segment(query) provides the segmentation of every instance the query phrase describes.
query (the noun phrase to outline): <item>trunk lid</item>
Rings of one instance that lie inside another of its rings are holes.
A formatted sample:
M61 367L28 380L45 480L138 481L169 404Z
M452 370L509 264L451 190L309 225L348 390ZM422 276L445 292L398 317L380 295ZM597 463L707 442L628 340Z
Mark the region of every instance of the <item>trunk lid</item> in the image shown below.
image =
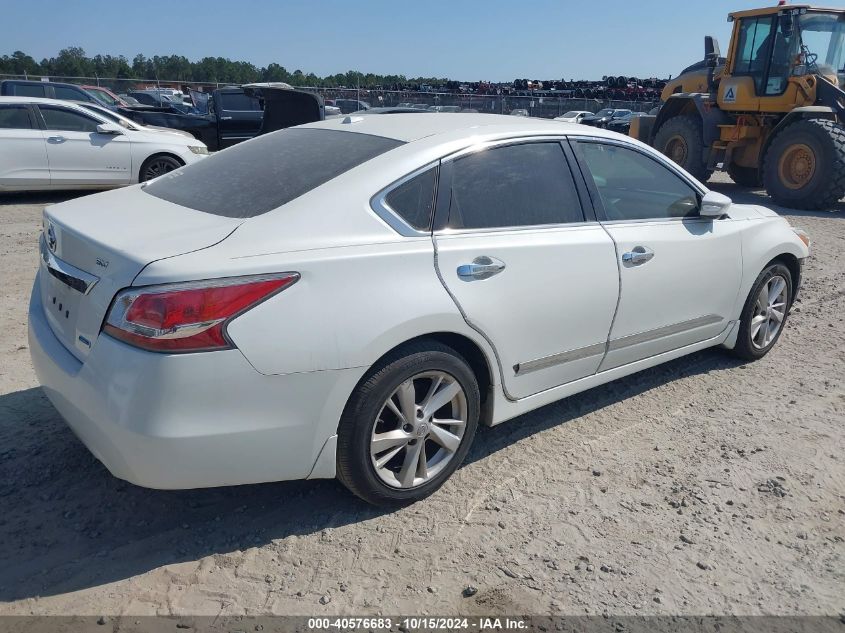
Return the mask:
M218 216L188 209L147 194L139 186L81 198L46 208L43 215L43 231L40 241L40 290L45 313L52 330L66 348L82 362L96 344L102 323L113 298L118 291L130 285L145 266L154 261L199 250L220 242L233 232L244 220Z

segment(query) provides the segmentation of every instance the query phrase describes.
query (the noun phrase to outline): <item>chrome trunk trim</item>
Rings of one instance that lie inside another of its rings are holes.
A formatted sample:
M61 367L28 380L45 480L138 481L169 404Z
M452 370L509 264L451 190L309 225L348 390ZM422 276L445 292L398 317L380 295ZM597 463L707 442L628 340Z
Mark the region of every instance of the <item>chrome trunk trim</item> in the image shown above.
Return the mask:
M47 271L51 275L69 287L83 295L87 295L99 280L99 278L55 257L48 249L43 234L39 243L40 252L42 261Z

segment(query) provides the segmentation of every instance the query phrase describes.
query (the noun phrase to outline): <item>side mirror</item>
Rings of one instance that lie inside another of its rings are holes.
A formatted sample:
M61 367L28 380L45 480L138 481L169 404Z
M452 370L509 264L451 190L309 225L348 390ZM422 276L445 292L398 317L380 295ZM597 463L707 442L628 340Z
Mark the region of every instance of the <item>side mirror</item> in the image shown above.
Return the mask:
M715 67L721 54L718 42L713 36L705 36L705 59L709 65L707 66Z
M115 123L103 123L98 125L97 126L97 132L101 134L116 135L123 134L124 130L119 124Z
M711 218L719 218L726 214L732 204L732 200L728 197L717 192L709 191L703 196L699 213L700 217Z

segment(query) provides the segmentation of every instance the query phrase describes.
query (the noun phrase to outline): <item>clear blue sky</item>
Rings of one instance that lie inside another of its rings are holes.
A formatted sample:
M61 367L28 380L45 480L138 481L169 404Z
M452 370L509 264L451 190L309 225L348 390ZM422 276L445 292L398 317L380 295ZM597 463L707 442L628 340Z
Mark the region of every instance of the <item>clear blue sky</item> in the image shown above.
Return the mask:
M220 56L264 66L272 62L322 76L352 70L382 74L448 77L455 79L505 81L519 77L542 79L600 79L603 74L618 74L643 77L676 75L682 68L703 57L703 35L716 35L725 51L730 30L726 18L729 11L775 4L777 0L605 0L598 2L566 0L201 0L143 0L139 2L44 0L37 2L2 0L3 35L0 39L0 55L22 50L39 61L68 46L81 46L87 54L146 55L182 54L193 61L205 56Z

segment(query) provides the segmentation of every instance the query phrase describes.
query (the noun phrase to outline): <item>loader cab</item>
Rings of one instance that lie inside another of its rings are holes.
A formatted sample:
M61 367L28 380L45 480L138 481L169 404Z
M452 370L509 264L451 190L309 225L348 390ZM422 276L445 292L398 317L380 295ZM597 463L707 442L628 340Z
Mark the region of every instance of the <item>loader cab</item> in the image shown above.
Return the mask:
M810 77L822 74L834 83L839 83L837 75L843 72L843 35L845 31L845 10L814 10L804 6L788 6L733 13L729 18L734 24L728 60L718 91L719 106L725 111L786 113L799 106L813 105L814 84Z

